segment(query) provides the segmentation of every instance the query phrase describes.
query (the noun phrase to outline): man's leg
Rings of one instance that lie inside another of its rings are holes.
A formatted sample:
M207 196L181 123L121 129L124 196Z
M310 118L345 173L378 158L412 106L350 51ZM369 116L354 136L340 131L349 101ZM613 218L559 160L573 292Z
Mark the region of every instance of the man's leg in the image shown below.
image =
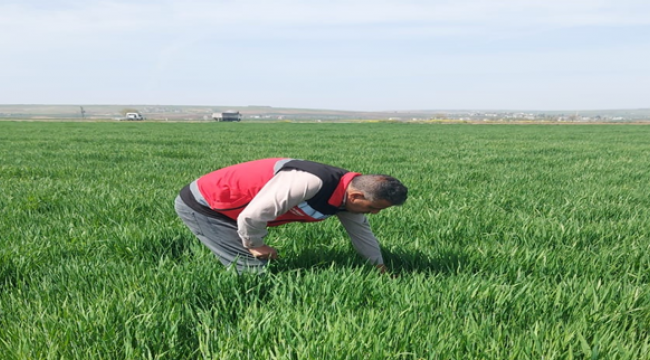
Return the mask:
M239 273L248 272L263 273L268 261L254 258L247 249L243 247L241 240L237 232L237 225L234 220L224 217L223 219L208 217L196 212L184 203L182 199L178 196L175 201L175 210L181 219L197 238L215 254L221 263L228 267L234 264Z

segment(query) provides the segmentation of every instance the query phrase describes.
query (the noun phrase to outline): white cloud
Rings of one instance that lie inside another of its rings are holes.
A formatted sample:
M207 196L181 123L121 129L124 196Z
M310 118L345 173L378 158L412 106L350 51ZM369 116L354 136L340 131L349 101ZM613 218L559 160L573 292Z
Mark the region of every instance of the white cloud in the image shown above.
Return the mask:
M3 2L0 7L0 44L15 43L17 38L37 41L39 37L65 40L65 36L81 36L93 34L125 34L131 32L205 32L217 35L228 29L235 27L233 36L244 37L303 37L312 35L337 37L344 36L353 27L364 36L443 36L506 32L514 30L529 31L543 27L613 26L650 25L650 2L635 0L575 0L571 1L551 0L523 0L405 1L365 0L316 2L295 0L280 0L271 2L258 0L230 1L186 0L150 1L131 1L89 0L73 6L54 0L45 7L34 6L32 2ZM339 26L344 32L336 31Z
M646 15L650 5L646 1L632 0L574 0L570 1L552 0L517 0L411 1L368 0L319 2L294 0L281 0L270 2L257 0L239 1L218 1L192 0L169 3L180 18L213 21L220 23L239 23L246 21L257 23L326 25L365 24L383 24L417 22L430 22L453 23L463 22L496 23L507 20L504 24L513 23L530 23L536 26L541 24L558 25L581 25L649 23Z
M94 100L113 96L114 101L137 102L120 96L131 95L119 90L122 78L137 78L149 92L147 101L156 102L155 94L165 94L167 102L176 103L175 99L217 99L222 96L246 98L241 103L255 102L279 105L263 99L276 93L278 84L286 84L278 96L284 99L310 98L330 104L346 101L373 103L372 90L383 85L402 89L404 98L423 100L420 93L441 81L449 83L486 80L485 87L497 80L514 88L526 78L550 79L545 82L561 81L563 76L597 79L603 72L603 79L620 85L623 80L613 81L615 69L622 69L619 78L632 83L633 76L623 71L647 72L645 65L650 59L650 50L642 37L618 38L633 33L629 28L650 26L650 3L646 0L336 0L329 1L279 0L273 2L258 0L3 0L0 4L0 97L13 102L34 102L33 94L57 95L55 102L92 95ZM97 88L92 94L64 88L73 76L77 88ZM369 94L365 101L344 89L360 88ZM20 83L24 95L14 97L16 87L9 88L7 79ZM299 90L307 81L315 92L322 87L322 94L306 94ZM228 92L212 85L225 79L230 83ZM381 101L382 105L398 100L392 95ZM264 86L255 98L252 88ZM565 35L574 35L573 41L566 41ZM248 82L236 88L243 78ZM202 91L193 90L200 83Z

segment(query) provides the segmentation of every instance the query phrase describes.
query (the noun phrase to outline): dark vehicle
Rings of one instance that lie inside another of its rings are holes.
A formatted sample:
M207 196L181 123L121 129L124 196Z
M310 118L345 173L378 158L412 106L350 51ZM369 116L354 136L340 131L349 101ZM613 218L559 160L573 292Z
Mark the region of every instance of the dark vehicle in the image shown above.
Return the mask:
M217 121L220 122L240 122L241 120L241 114L237 111L225 111L227 112L219 113L213 113L212 118Z

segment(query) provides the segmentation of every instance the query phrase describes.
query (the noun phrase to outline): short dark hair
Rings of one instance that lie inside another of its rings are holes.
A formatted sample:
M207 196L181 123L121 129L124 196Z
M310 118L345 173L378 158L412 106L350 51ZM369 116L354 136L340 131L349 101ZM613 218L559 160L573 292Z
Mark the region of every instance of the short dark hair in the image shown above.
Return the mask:
M408 189L397 179L391 176L382 174L370 174L357 176L351 181L352 187L364 193L364 197L368 200L372 201L379 200L385 200L396 206L402 205L406 201L408 193Z

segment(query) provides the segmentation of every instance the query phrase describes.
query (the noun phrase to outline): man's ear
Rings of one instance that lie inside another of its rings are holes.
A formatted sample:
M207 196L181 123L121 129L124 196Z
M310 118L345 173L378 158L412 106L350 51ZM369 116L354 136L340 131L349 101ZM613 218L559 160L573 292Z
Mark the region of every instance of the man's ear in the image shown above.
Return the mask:
M349 193L349 198L353 200L356 200L361 199L361 200L365 199L365 197L362 191L361 191L354 190Z

